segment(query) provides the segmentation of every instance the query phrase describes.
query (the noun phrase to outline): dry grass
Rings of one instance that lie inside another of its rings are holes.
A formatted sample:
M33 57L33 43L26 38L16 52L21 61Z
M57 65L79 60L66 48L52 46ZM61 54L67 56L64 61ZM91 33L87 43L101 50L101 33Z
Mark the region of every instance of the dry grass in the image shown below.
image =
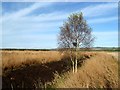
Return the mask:
M42 63L46 63L54 61L58 61L61 60L61 59L63 56L64 55L57 51L3 51L1 52L2 56L2 59L0 61L1 65L0 63L0 68L1 66L3 70L6 68L10 68L13 67L11 68L21 67L19 66L26 64L24 65L28 64L31 65L29 64ZM93 54L94 53L88 52L82 52L78 55L80 56L87 55L89 56Z
M77 88L75 87L82 88L90 87L94 88L103 87L107 87L116 88L118 85L118 62L116 58L114 57L115 55L104 52L80 52L79 54L79 58L81 58L86 61L84 62L83 62L81 67L79 67L78 72L79 73L73 74L72 71L66 72L66 71L70 70L69 67L68 62L66 62L68 58L68 56L64 56L64 54L60 54L59 52L55 51L2 51L1 54L2 54L2 58L1 63L2 61L2 67L4 79L5 87L10 84L9 81L11 81L11 77L14 78L13 83L13 84L18 81L20 86L22 82L22 78L24 78L24 83L29 81L30 82L28 86L32 86L33 83L36 78L38 78L37 81L37 83L41 83L41 79L43 83L44 82L53 82L52 86L60 88ZM54 75L57 70L58 73L56 77ZM61 74L62 74L62 76L58 76ZM65 72L67 73L62 73ZM87 61L86 59L87 57ZM4 75L5 73L5 77ZM29 78L28 76L29 74ZM40 82L39 80L40 78Z
M95 57L89 58L91 59L86 60L82 67L79 68L78 73L74 74L72 74L72 71L63 75L62 77L56 77L55 81L53 82L55 83L54 87L61 88L77 88L75 87L80 88L118 88L118 64L116 58L115 58L112 56L108 55L105 53L101 53L97 54Z
M120 52L109 52L106 54L109 54L115 57L115 59L116 57L118 61Z
M44 63L54 61L60 60L60 53L56 51L3 51L1 52L2 56L2 60L0 62L2 62L2 63L0 67L2 67L2 70L5 71L7 69L12 68L23 67L25 65L30 65L38 63Z

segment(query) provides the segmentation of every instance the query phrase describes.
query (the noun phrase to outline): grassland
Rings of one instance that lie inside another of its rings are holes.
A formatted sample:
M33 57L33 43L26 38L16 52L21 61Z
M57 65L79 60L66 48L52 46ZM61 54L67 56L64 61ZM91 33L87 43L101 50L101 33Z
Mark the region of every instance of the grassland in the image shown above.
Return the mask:
M71 63L69 59L69 56L65 54L62 54L56 51L10 51L6 51L6 50L1 52L2 56L2 60L1 61L2 63L0 67L2 67L3 87L4 88L30 88L34 89L39 88L117 88L118 86L118 60L117 52L80 52L79 55L80 56L78 60L78 73L74 74L72 73L71 68Z
M21 65L25 66L23 65L29 65L37 63L43 63L50 62L58 60L60 60L60 53L55 51L50 52L52 51L2 51L2 67L3 69L7 69L12 68L21 67Z
M90 88L117 88L118 86L118 64L115 58L115 57L107 55L104 53L100 53L95 56L91 58L86 60L84 64L83 63L82 67L79 67L78 72L79 73L73 74L72 75L72 71L66 73L62 76L55 79L57 80L53 81L55 82L55 87L59 88L63 87L61 88L87 88L85 87Z

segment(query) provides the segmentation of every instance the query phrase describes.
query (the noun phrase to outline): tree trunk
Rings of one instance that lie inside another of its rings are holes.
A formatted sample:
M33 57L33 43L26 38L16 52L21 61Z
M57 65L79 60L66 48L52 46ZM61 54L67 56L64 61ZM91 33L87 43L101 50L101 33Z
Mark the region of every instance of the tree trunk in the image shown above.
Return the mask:
M72 63L72 68L73 74L75 72L75 68L73 67L75 67L74 62L73 60Z
M77 45L76 46L76 54L75 65L75 73L77 73L77 60L78 58L77 57L78 45L79 47L78 42L78 38L76 41Z
M75 64L73 58L72 60L72 56L70 56L72 64L72 68L73 74L75 71Z
M75 65L75 73L77 73L77 56L76 54ZM76 51L76 53L77 53L77 52Z
M77 47L76 49L76 53L75 64L75 73L77 73Z

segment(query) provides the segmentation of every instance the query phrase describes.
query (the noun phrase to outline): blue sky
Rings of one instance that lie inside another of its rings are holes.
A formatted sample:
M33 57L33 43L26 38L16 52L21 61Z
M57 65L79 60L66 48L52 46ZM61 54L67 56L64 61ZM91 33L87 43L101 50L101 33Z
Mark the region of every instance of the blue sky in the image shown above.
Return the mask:
M36 3L30 2L3 2L2 5L2 23L0 21L0 24L2 24L2 33L1 32L2 38L2 48L57 48L57 37L60 30L59 27L62 26L63 22L66 21L68 16L73 13L79 12L83 12L84 17L89 25L93 30L93 35L96 37L94 45L96 47L114 47L118 46L118 3L114 3L106 2L107 3L100 2L102 3L94 2L58 2L34 2Z

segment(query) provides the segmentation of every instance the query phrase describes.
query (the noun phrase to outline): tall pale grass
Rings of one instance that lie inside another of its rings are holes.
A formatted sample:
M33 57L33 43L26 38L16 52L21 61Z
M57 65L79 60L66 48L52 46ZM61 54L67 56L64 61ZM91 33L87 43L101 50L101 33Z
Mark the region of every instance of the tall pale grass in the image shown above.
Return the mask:
M59 88L118 88L118 63L116 59L112 56L105 53L100 53L95 56L85 61L83 65L78 69L78 73L74 74L73 75L72 71L69 72L64 74L63 76L56 76L56 78L53 83L55 84L52 86Z
M55 51L3 51L1 52L2 56L2 62L1 60L2 64L1 65L3 66L1 66L4 70L5 68L16 67L25 64L29 64L30 65L36 63L44 63L53 61L58 60L60 60L60 53Z

